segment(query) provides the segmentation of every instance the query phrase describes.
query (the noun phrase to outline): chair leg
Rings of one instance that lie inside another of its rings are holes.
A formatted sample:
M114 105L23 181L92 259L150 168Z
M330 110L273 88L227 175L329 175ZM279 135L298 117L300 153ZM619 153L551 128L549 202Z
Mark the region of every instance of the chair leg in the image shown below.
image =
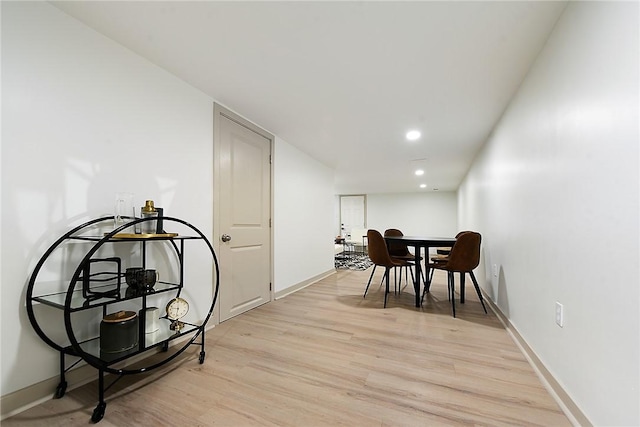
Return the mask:
M402 283L402 273L404 267L405 287L408 285L408 275L409 275L408 271L411 272L411 276L413 281L413 271L410 269L408 265L406 265L402 267L398 267L400 268L400 278L398 282L398 294L401 294L403 288Z
M393 268L394 276L394 295L397 294L398 282L398 276L397 267L395 267Z
M465 300L465 272L460 272L460 303L463 304L464 304Z
M371 274L369 279L364 293L363 298L366 298L366 295L370 285L371 281L376 269L377 265L374 265L374 267Z
M407 267L409 272L410 272L412 278L412 282L415 282L415 277L413 271L410 267Z
M487 310L484 303L482 294L481 292L473 271L469 272L478 296L484 310L485 314L487 314Z
M455 280L454 273L452 272L448 272L448 279L450 279L450 285L448 285L449 295L449 297L452 301L454 297Z
M435 268L430 268L428 274L427 273L428 279L429 280L425 280L424 275L424 269L421 269L421 273L423 280L425 284L425 288L423 294L423 296L430 292L430 285L431 285L434 273ZM426 266L426 261L425 264Z
M404 287L406 287L408 284L408 278L410 273L413 278L413 273L409 265L408 265L406 266L405 267L405 283ZM403 288L401 286L400 292L401 292Z
M379 287L381 287L383 285L386 278L386 272L384 273L381 279L381 281Z
M450 272L448 274L449 287L450 291L450 298L451 300L453 317L455 318L456 317L455 308L455 288L454 277L454 273Z
M425 284L422 296L421 303L425 300L424 299L425 295L429 292L431 283L432 282L433 274L435 269L431 268L428 275L429 279L429 280L424 282ZM423 269L421 269L421 274L423 274Z

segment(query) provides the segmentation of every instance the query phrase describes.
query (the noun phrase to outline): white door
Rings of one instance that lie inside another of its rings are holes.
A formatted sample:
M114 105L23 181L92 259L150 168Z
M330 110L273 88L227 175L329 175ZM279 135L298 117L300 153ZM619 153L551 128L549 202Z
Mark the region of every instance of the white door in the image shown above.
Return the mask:
M340 195L340 213L342 236L349 237L352 229L364 229L366 225L366 195ZM356 240L360 238L359 235Z
M271 148L272 136L236 115L216 104L215 109L215 120L218 160L218 184L219 197L213 197L218 206L213 210L220 216L217 229L220 267L220 321L226 320L271 300L271 232L270 228L271 206Z

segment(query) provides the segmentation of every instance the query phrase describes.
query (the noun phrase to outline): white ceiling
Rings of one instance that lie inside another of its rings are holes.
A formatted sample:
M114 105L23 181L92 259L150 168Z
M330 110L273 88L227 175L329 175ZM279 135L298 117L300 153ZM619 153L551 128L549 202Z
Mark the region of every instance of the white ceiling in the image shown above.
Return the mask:
M420 182L441 190L455 190L541 49L566 3L545 1L441 2L357 1L281 2L153 1L71 1L52 4L175 75L289 143L336 170L336 192L341 194L425 191L418 188ZM411 128L421 129L423 137L417 142L408 142L403 135ZM427 168L422 179L414 176L412 167L419 162Z

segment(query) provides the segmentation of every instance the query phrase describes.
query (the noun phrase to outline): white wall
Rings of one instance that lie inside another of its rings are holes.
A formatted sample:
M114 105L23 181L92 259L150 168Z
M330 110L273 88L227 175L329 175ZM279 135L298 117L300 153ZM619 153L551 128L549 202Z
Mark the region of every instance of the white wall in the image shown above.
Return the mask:
M213 99L44 2L1 2L2 20L2 101L1 262L1 370L0 393L3 397L12 392L58 375L58 353L42 342L33 331L25 313L25 292L29 277L36 263L50 244L72 226L99 215L112 215L115 192L127 191L135 193L138 206L148 197L164 208L167 215L184 218L211 237L213 222ZM274 252L276 291L333 268L332 236L333 232L333 174L276 137L274 168L275 189ZM201 272L202 283L210 283L210 262L200 259L193 270Z
M293 286L310 278L325 273L334 268L333 218L334 200L334 176L333 171L281 139L276 137L274 170L274 226L279 236L274 243L274 251L279 256L275 259L274 272L275 279L274 291L278 292Z
M25 313L25 289L35 264L50 244L71 227L94 217L113 214L115 192L128 191L136 194L136 205L140 207L146 198L153 199L168 215L184 218L210 236L212 227L212 132L213 100L162 70L85 27L48 4L31 2L2 3L2 275L1 279L2 357L2 395L58 374L58 355L35 335ZM210 296L211 268L202 268L199 276Z
M374 194L367 195L367 227L376 229L382 233L389 228L398 228L406 235L414 235L437 237L444 237L455 236L458 230L457 225L457 197L455 192L426 192L422 193Z
M484 287L563 387L594 425L640 425L639 266L639 84L638 2L571 2L513 101L474 164L459 191L459 226L483 232ZM555 325L555 301L564 304L565 322L563 329ZM499 267L499 277L490 277L493 263Z

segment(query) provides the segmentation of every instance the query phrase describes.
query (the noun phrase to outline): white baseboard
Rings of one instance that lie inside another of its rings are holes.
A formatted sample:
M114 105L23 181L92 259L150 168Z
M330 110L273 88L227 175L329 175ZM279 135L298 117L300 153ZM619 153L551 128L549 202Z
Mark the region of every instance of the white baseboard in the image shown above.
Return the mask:
M291 286L283 290L276 292L274 296L276 300L284 297L311 285L333 274L337 274L335 269L332 269L325 272Z
M0 421L10 417L53 398L57 387L60 382L60 377L56 376L0 397ZM84 365L64 373L68 386L67 391L73 390L94 380L97 378L96 369L89 365Z
M56 389L60 381L60 376L55 376L24 388L0 397L0 421L10 417L53 398ZM68 384L67 391L70 391L97 379L97 372L95 368L89 365L84 364L65 373L65 378ZM324 278L336 273L335 268L327 271L290 287L275 293L274 298L279 299L311 285ZM131 359L131 363L141 360L150 355L146 353L140 357ZM206 328L208 330L216 325L212 325ZM177 342L171 344L174 346Z
M505 328L527 359L545 386L574 426L589 427L594 426L547 369L517 330L491 299L484 295L485 301L503 324ZM56 376L0 397L0 421L10 417L43 402L53 398L56 388L60 381L59 376ZM97 379L96 369L89 365L83 365L64 373L68 384L67 392L77 388ZM274 299L279 299L291 294L335 273L335 268L327 271L276 293ZM150 355L147 354L139 358L132 358L132 363ZM207 330L216 326L210 325Z
M41 403L53 398L57 387L60 382L60 376L53 377L0 397L0 421L10 417L35 406ZM85 364L65 372L65 376L68 386L67 391L70 391L97 379L98 375L96 370L93 366ZM284 297L309 286L324 278L336 273L336 269L331 269L281 291L275 292L275 299L285 298ZM138 358L131 358L132 363L150 356L146 354ZM206 328L207 330L216 326L212 325ZM171 344L174 346L177 342Z
M492 310L503 324L505 328L530 364L538 376L545 387L556 401L562 410L569 419L572 424L577 427L592 427L594 426L544 365L526 341L494 302L483 293L484 299L489 305Z
M5 395L0 396L0 421L10 417L53 398L57 387L60 382L60 378L58 374L57 376L50 378ZM67 391L70 391L97 379L97 370L93 367L87 364L83 364L78 367L65 372L65 379L68 384ZM335 268L327 271L290 287L275 293L274 298L279 299L311 285L324 278L336 273ZM150 356L149 352L129 360L133 363ZM211 325L206 328L208 330L216 325ZM173 346L179 342L172 342Z
M60 378L58 374L56 376L31 385L17 391L0 396L0 421L10 417L53 398L57 387L60 382ZM90 365L84 363L78 367L65 372L65 379L68 385L66 391L68 392L97 379L98 375L97 369ZM154 351L149 351L129 359L127 364L132 364L154 355ZM172 347L190 338L190 335L186 337L170 341ZM205 330L205 332L215 327L215 324L208 324ZM161 351L158 347L157 351Z

